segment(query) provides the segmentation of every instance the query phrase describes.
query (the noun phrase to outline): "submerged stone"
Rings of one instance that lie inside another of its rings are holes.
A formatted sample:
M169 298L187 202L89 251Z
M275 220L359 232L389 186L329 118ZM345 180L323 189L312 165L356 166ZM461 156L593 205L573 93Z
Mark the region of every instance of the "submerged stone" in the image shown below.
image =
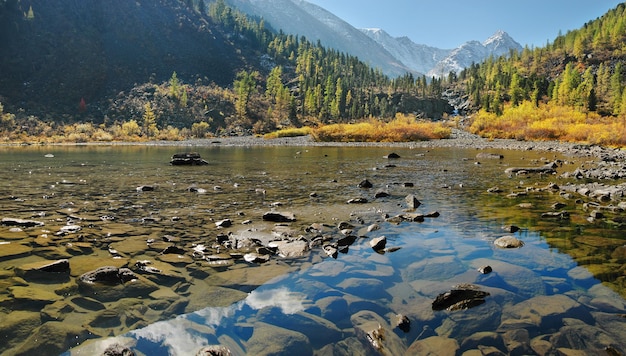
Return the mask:
M501 248L519 248L523 246L524 246L524 242L512 236L504 236L499 238L494 241L494 245Z

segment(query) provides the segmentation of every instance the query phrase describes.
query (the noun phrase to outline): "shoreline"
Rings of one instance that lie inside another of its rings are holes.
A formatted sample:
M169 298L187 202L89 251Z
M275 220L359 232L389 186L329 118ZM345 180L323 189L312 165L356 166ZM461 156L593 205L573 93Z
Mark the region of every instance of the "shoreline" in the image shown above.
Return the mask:
M178 141L152 141L134 142L130 141L110 142L56 143L0 143L0 147L47 146L143 146L196 147L276 147L280 146L289 147L370 147L433 148L454 148L484 150L515 150L526 151L533 150L559 153L570 156L599 158L603 160L626 160L626 149L614 148L592 144L549 140L545 141L526 141L511 139L488 139L461 129L452 129L451 138L422 141L398 142L315 142L311 136L286 137L267 139L260 136L234 136L193 139Z

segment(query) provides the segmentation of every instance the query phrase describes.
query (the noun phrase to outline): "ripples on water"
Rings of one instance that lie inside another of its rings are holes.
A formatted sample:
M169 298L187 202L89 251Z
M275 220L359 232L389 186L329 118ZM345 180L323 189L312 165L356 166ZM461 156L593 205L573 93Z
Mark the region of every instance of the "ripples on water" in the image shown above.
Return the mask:
M421 340L455 340L461 352L483 345L506 351L512 340L526 346L515 349L523 353L562 348L601 349L601 345L621 350L626 336L623 330L624 299L604 286L569 256L551 248L533 227L533 218L514 219L517 201L494 200L485 190L492 186L534 186L533 177L521 183L503 175L505 167L539 165L540 153L506 151L504 160L474 161L476 151L455 149L400 149L331 147L195 148L211 165L200 167L169 167L167 160L182 148L164 147L75 147L65 148L10 149L2 153L3 183L1 195L8 203L1 209L3 216L20 217L42 211L52 216L69 207L82 208L81 214L98 216L107 213L122 217L139 235L147 232L132 221L150 216L166 220L174 216L196 221L182 226L157 224L149 229L154 236L165 233L214 239L213 221L228 217L237 220L257 218L275 202L282 202L281 210L295 211L300 224L319 222L335 225L341 220L362 221L358 240L334 260L313 249L310 257L294 261L298 271L277 277L250 292L245 299L228 305L202 298L202 288L193 289L192 297L210 307L140 328L118 337L88 343L71 351L72 355L100 354L111 343L123 344L144 355L193 355L204 345L219 344L228 346L234 354L376 354L367 341L366 333L379 326L385 330L383 353L395 355L431 347L437 343L419 344ZM432 299L456 285L468 283L490 294L483 304L471 309L453 312L432 310ZM422 203L418 212L438 211L441 216L416 223L391 224L381 216L403 213L405 195L414 193ZM515 235L526 243L521 249L503 250L495 248L492 240L503 235L500 226L527 221ZM598 330L596 344L580 336L582 343L558 341L575 325L591 325ZM376 253L368 246L371 237L387 236L387 247L400 247L396 252ZM408 333L393 327L395 314L405 314L412 322ZM149 183L159 186L155 194L136 194L135 187ZM371 203L356 206L346 204L348 198L367 197ZM368 178L375 186L367 191L357 187L359 181ZM191 185L207 189L204 195L191 194L185 190ZM494 272L484 275L476 271L478 267L490 264ZM373 194L381 188L392 196L374 200ZM380 224L381 229L373 232L364 231L371 222ZM382 157L393 151L403 158L391 161ZM16 261L0 261L1 268L10 270ZM572 305L563 307L563 295ZM517 339L509 334L520 333L526 336ZM262 196L256 193L257 187L267 192ZM54 158L44 158L45 153L54 153ZM518 214L539 214L535 210ZM231 231L245 230L237 225ZM541 308L555 308L547 313Z

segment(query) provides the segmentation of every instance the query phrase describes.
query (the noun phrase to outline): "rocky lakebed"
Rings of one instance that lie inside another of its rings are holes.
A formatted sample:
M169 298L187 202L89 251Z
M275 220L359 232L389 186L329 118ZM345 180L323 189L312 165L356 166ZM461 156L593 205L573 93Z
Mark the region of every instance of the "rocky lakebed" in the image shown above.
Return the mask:
M623 150L587 145L483 139L455 129L452 139L398 144L316 143L305 137L268 140L246 137L135 145L88 145L75 152L73 147L2 148L4 174L0 210L0 354L5 355L83 355L182 354L212 355L247 354L385 355L420 354L461 355L572 355L593 354L622 355L626 353L626 239L622 237L626 220L626 155ZM307 298L297 311L275 314L271 304L243 321L241 302L270 289L282 290L275 277L294 278L294 288ZM145 345L138 332L131 338L124 335L171 319L192 335L204 335L201 343ZM189 322L182 316L239 304L216 325ZM180 151L202 151L208 146L212 150L197 167L166 163ZM446 166L437 167L437 158L424 164L424 172L414 167L428 157L448 148L459 150ZM451 217L453 208L436 202L442 196L459 201L462 217ZM493 169L492 181L472 182L472 170ZM348 148L361 162L355 166L342 165L355 159L334 147ZM233 324L230 334L217 335L218 324ZM421 241L405 237L414 231L428 231ZM213 163L211 154L229 156L226 162ZM286 172L283 179L268 166L270 162ZM374 156L360 156L359 149L377 149ZM448 235L452 230L462 237L456 242ZM160 148L157 157L148 154L151 147ZM509 161L513 152L518 156L533 156ZM480 228L469 226L479 220L485 221ZM320 154L305 162L312 151Z

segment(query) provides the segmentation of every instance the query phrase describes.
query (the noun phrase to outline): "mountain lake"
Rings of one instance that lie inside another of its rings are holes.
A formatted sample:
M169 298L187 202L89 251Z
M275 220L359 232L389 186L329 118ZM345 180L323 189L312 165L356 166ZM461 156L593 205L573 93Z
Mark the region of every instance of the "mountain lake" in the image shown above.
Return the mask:
M129 349L136 355L422 355L573 355L592 354L623 355L626 351L625 237L621 225L589 220L583 205L587 198L551 189L569 181L559 175L577 168L591 158L566 157L554 152L403 147L268 147L88 145L0 147L0 286L0 355L129 355ZM209 164L190 166L170 165L172 154L194 151ZM505 174L508 167L538 167L557 161L556 174ZM513 248L498 247L501 237L518 244ZM484 159L477 159L478 152L494 154Z

